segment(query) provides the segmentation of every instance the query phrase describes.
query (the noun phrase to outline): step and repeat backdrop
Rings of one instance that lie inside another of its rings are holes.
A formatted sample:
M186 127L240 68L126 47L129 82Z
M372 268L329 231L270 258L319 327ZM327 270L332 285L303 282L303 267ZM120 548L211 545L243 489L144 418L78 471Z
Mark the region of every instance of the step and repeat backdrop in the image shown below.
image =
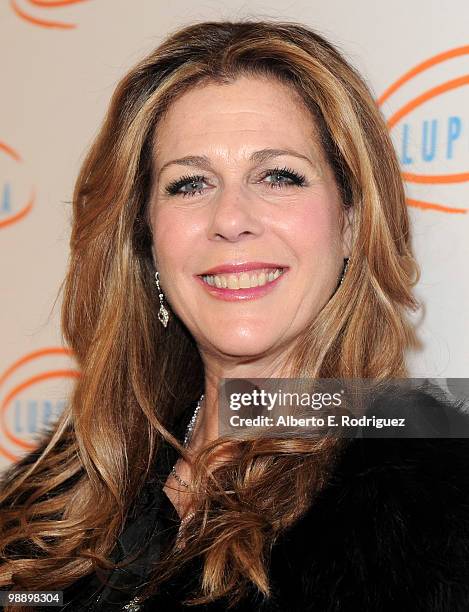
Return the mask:
M114 87L123 74L172 30L195 21L256 17L299 21L315 28L336 44L365 76L385 116L402 165L414 235L414 245L423 273L416 292L426 308L415 317L424 349L408 356L411 373L416 377L467 377L469 359L468 282L469 248L469 3L462 1L417 0L389 2L328 0L249 2L174 0L170 4L159 0L4 0L0 7L2 85L0 131L0 339L0 469L34 448L39 432L58 417L79 374L72 352L63 342L60 329L60 288L67 266L73 184L82 159L101 122Z

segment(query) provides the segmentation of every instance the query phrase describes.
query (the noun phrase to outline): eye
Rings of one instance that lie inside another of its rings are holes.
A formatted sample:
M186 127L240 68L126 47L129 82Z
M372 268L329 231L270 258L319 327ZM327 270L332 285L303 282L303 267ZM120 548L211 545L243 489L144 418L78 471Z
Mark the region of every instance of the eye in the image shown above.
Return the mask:
M205 176L201 175L186 176L172 182L165 188L165 192L170 196L181 195L184 197L189 196L193 196L197 194L201 194L204 190L202 186L207 180ZM263 180L268 177L274 177L275 180L267 182L271 188L281 189L287 186L304 186L305 182L305 176L298 173L288 167L280 168L276 167L265 171L261 180Z
M305 182L305 176L300 174L289 168L285 167L283 168L276 168L267 170L263 175L262 180L268 177L274 177L274 181L268 183L271 188L283 189L286 186L304 186Z
M206 182L206 177L199 175L194 175L192 176L184 176L166 186L165 191L168 195L182 195L183 197L196 195L198 193L202 193L203 189L199 186ZM190 188L186 192L182 189L186 187Z

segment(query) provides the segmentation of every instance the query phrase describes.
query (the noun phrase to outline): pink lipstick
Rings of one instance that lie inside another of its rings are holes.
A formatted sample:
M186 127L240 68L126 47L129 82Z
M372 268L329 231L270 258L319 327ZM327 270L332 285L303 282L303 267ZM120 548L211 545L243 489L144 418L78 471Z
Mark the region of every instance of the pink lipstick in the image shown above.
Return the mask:
M239 262L222 264L208 269L201 274L195 276L198 282L214 297L227 301L250 300L262 297L268 294L277 286L289 268L283 264L260 262Z

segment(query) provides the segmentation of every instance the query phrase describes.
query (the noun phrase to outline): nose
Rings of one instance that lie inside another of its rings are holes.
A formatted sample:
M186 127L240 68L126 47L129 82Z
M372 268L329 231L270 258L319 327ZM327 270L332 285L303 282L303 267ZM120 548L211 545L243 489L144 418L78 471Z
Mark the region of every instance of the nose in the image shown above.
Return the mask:
M209 239L214 240L226 240L230 242L236 242L242 239L247 239L256 237L262 234L263 230L263 225L256 207L255 196L244 191L241 185L238 187L230 185L221 190L214 201L210 219L208 224L207 231Z

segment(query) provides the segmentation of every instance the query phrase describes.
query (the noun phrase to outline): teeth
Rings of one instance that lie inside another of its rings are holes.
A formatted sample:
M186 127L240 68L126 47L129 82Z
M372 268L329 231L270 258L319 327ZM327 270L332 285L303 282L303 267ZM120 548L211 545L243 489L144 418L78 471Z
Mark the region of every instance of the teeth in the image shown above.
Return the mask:
M235 275L230 275L227 281L228 285L227 285L229 289L239 289L239 281L237 276Z
M262 286L273 281L279 277L283 272L282 267L274 270L270 269L246 272L235 274L206 275L202 276L202 280L211 286L215 286L218 288L227 288L236 290L260 286Z

